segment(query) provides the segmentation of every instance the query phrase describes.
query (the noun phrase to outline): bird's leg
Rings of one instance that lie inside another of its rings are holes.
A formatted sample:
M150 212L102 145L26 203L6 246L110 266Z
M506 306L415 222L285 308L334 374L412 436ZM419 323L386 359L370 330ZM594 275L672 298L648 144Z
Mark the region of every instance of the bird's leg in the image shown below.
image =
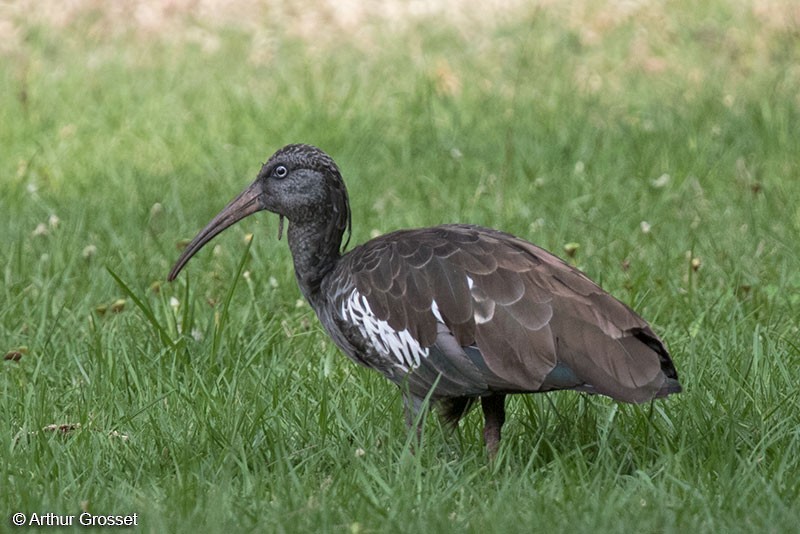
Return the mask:
M416 442L421 444L422 432L422 428L424 421L423 404L424 400L404 393L403 398L404 412L406 425L409 431L413 428L416 432ZM415 445L412 441L411 448L412 454L415 450Z
M505 398L505 394L495 394L487 396L481 397L481 405L485 420L484 433L484 439L490 459L494 459L498 451L501 437L501 429L505 420L505 410L504 406Z

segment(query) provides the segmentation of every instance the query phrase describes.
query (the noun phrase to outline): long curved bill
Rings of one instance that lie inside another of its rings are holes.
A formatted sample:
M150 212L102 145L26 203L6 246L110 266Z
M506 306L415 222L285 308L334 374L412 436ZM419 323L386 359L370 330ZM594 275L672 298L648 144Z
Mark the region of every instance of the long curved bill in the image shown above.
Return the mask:
M235 198L200 231L185 249L171 270L168 276L168 281L173 281L195 253L216 236L224 230L240 220L256 212L264 209L262 197L263 190L259 179L257 180Z

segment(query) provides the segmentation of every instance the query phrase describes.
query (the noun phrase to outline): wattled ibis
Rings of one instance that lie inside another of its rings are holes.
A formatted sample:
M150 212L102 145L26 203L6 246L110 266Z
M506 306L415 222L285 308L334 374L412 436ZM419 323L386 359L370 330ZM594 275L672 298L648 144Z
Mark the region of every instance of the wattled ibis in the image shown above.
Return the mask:
M496 454L505 417L505 395L567 389L604 395L623 402L641 403L682 391L677 373L666 347L644 319L573 267L543 249L508 233L472 225L454 224L397 231L375 238L343 254L343 236L350 233L351 219L348 196L340 171L331 157L318 148L298 143L281 148L263 165L254 182L222 210L189 244L167 277L173 281L192 256L220 232L248 215L265 209L279 215L279 239L282 235L284 218L289 221L287 233L298 286L336 345L354 361L379 372L401 388L408 424L415 420L427 397L438 406L445 419L455 424L479 398L485 418L484 438L490 457Z

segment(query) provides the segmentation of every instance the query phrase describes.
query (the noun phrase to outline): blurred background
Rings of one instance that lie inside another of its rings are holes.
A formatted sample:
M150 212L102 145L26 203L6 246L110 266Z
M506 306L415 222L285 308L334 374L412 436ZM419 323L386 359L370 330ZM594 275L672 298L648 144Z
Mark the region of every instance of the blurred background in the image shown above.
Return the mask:
M87 502L108 512L150 508L151 529L177 531L199 524L241 528L377 530L415 528L520 529L518 525L629 531L772 529L796 528L800 449L798 390L800 291L800 3L792 0L357 1L161 0L154 1L22 0L0 3L0 351L7 355L0 373L0 448L8 452L1 509L69 511ZM647 412L579 396L512 400L506 463L486 471L477 419L468 417L455 444L440 432L421 456L397 460L405 436L397 391L337 354L299 298L286 245L275 241L277 218L263 213L236 226L195 258L175 285L163 282L182 245L254 177L270 154L291 141L319 145L337 161L350 190L355 244L398 228L467 221L513 232L566 258L651 321L672 350L686 393ZM78 424L80 439L60 442L40 434L49 425ZM110 431L125 434L125 449L107 439ZM423 485L439 497L419 497Z

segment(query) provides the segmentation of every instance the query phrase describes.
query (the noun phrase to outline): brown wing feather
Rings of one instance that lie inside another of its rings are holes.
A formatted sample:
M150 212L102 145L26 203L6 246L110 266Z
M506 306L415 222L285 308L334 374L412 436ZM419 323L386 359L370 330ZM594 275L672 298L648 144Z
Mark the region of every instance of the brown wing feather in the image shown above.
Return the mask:
M515 391L537 391L569 386L596 391L625 401L642 402L662 392L667 377L678 379L668 353L644 320L574 268L544 250L521 239L494 230L464 225L448 225L432 228L401 231L379 237L345 255L337 268L340 287L357 287L377 316L399 331L405 329L424 347L435 347L445 360L435 364L443 369L460 368L460 379L441 375L448 380L447 393L458 384L467 396L501 385ZM455 344L473 349L483 361L475 362L467 358L465 350L453 350ZM434 313L434 304L454 342L444 338ZM558 365L559 376L547 378ZM424 382L421 368L415 380Z

